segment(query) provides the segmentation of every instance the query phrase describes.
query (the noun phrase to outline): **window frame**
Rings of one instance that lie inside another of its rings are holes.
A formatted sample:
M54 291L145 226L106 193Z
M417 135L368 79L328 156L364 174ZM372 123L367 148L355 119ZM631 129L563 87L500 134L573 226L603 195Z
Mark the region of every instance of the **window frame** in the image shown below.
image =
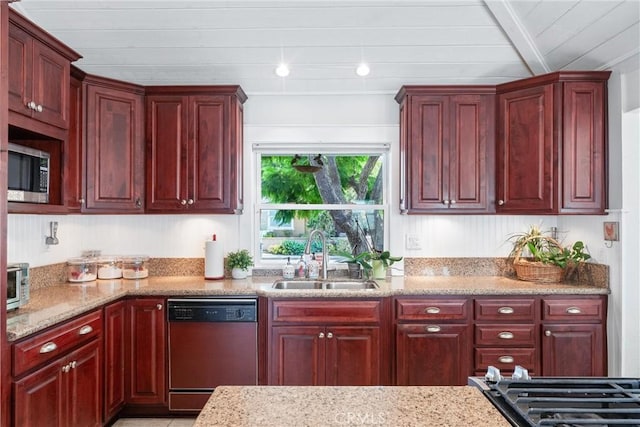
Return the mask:
M339 210L343 209L375 211L382 210L384 217L384 230L383 235L384 245L386 249L389 243L390 207L389 195L391 186L391 168L389 164L391 148L391 143L322 143L314 147L309 144L302 145L298 143L253 143L252 149L255 165L255 180L253 228L253 248L254 268L278 268L282 265L281 261L262 260L261 251L260 223L262 210ZM379 155L382 160L382 203L378 204L309 204L301 205L293 203L276 204L272 203L267 204L262 201L261 172L261 155L291 155L298 154L302 155L319 153L326 155ZM338 269L347 269L346 264L329 261L329 265Z

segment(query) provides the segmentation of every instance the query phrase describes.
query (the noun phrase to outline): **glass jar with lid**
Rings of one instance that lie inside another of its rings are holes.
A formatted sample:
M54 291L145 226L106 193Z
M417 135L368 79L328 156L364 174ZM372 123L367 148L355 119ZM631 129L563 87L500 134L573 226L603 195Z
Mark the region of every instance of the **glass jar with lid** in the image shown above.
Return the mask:
M95 258L85 257L79 257L77 258L72 258L67 260L67 276L69 282L84 282L95 281L97 278L97 263Z
M125 256L121 258L122 264L122 275L124 279L137 279L144 278L148 277L149 273L147 265L147 262L149 258L148 256L140 255L134 256Z
M98 279L118 279L122 277L122 273L121 262L119 258L114 256L102 256L97 259L97 264L98 266L97 271Z

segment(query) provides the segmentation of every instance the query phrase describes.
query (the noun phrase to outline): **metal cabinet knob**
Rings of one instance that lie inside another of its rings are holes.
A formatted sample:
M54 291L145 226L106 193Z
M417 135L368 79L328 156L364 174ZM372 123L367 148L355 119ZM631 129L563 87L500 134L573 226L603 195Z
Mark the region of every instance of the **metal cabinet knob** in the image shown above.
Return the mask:
M79 335L85 335L91 333L93 330L92 326L89 325L85 325L79 329Z
M141 198L137 197L135 201L135 205L137 208L141 208L142 206L142 202Z
M187 204L189 205L193 205L194 204L194 200L190 198L187 200Z
M162 310L163 306L163 305L159 303L159 304L156 305L157 310Z
M80 198L78 201L81 205L85 204L85 200L84 198Z
M322 339L326 336L325 335L324 332L320 332L318 335L319 338Z
M35 108L37 112L41 113L43 110L43 109L42 105L38 105L40 104L36 105L36 108Z
M581 314L582 312L580 308L579 307L571 306L573 307L569 307L566 309L566 313L571 314Z
M455 200L451 200L450 203L451 204L456 204L456 201Z
M69 364L62 366L62 372L67 373L70 371L70 366Z
M48 342L41 347L39 351L42 355L43 354L49 353L54 351L58 348L56 343L54 342Z
M498 338L502 339L509 340L514 338L514 334L508 331L503 331L505 332L501 332L498 334Z
M550 337L552 334L550 330L546 330L544 334L546 335L544 336Z
M509 364L514 362L514 358L511 356L506 355L504 356L500 356L498 359L499 362Z
M450 202L448 200L444 200L441 202L445 205L448 205Z
M327 338L329 339L333 338L333 334L332 332L328 332L327 334Z
M70 364L70 368L73 369L75 369L77 365L77 361L72 361Z
M501 206L505 204L504 200L498 200L498 202L497 202L499 206Z
M36 106L35 102L31 101L30 101L26 104L27 108L28 108L32 110L35 110Z
M185 206L187 203L188 202L184 199L181 199L180 202L181 205Z
M514 309L513 308L508 306L503 306L505 307L501 307L498 309L498 313L503 314L512 314L514 313Z

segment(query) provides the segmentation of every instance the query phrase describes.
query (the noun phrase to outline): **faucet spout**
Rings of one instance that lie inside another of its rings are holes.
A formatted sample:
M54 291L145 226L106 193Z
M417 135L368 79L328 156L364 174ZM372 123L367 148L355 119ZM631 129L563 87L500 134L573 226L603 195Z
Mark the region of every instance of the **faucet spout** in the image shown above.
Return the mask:
M314 229L309 235L305 248L304 254L309 255L311 252L311 247L312 241L317 234L321 240L322 246L322 279L326 280L328 277L327 270L327 251L326 238L323 232L318 229Z

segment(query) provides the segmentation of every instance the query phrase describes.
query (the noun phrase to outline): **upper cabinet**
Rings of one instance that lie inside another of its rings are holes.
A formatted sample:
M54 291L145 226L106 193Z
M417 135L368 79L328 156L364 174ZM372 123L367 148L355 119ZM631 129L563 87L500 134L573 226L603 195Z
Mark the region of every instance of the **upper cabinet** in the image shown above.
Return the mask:
M247 97L239 86L185 86L181 87L146 87L146 117L147 179L146 208L148 212L199 213L241 213L243 208L242 193L242 144L243 104Z
M93 76L87 76L84 81L86 96L86 110L84 160L83 175L85 179L85 192L83 212L102 213L144 213L144 203L145 177L144 170L145 160L144 137L144 87Z
M559 72L505 84L498 86L497 127L497 184L496 209L498 213L523 214L604 214L606 207L606 108L607 96L606 85L610 72Z
M494 122L495 86L458 87L404 86L395 98L400 104L400 150L401 192L400 208L403 213L488 213L494 211Z
M45 135L57 137L61 129L67 129L69 116L70 63L80 58L81 56L17 13L12 10L9 17L9 67L8 75L9 97L9 124Z

